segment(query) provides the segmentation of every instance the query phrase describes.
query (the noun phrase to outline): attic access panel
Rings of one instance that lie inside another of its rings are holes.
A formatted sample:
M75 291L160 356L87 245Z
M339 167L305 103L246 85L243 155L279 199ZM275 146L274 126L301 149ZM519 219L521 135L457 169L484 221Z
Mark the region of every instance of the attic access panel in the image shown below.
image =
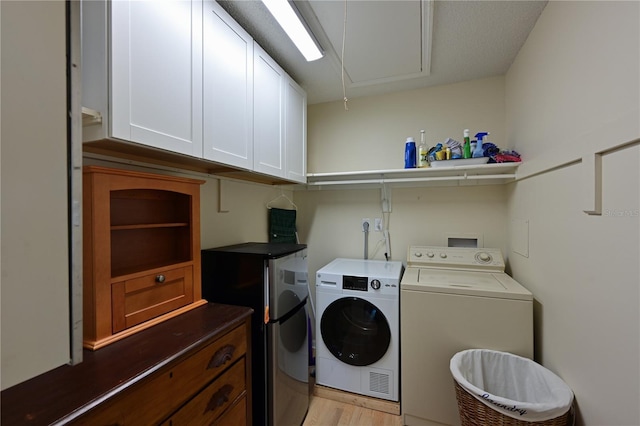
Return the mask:
M352 86L363 86L429 75L430 64L433 1L400 0L394 1L361 0L363 1L347 1L347 17L344 62L345 73ZM345 8L345 1L310 0L309 2L332 45L337 57L341 57L342 50Z

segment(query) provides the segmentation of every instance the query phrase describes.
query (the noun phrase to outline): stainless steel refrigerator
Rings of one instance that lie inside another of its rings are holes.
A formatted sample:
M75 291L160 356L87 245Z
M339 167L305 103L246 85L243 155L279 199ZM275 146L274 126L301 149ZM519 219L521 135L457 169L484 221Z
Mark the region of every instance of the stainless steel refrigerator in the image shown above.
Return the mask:
M306 244L258 243L245 243L202 250L202 294L207 301L252 307L254 311L252 318L252 346L251 350L253 425L298 426L303 423L309 404L309 330L307 310L308 290L308 273Z

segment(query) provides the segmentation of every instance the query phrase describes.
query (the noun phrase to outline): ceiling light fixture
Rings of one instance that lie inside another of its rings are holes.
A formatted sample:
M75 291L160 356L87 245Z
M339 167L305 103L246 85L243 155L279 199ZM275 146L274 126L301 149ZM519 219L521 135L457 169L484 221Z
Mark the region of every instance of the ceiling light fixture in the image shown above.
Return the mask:
M313 61L323 57L323 53L317 44L313 36L292 3L287 0L261 0L303 55L307 61Z

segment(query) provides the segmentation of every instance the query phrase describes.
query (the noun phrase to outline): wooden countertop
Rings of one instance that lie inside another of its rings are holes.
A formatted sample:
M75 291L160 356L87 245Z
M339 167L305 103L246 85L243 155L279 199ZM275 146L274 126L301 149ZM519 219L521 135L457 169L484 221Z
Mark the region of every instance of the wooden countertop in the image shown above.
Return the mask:
M240 324L253 312L251 308L209 303L95 351L84 350L82 363L75 366L65 365L9 388L1 392L0 416L2 425L40 425L63 424L74 419L133 385L169 363L186 356Z

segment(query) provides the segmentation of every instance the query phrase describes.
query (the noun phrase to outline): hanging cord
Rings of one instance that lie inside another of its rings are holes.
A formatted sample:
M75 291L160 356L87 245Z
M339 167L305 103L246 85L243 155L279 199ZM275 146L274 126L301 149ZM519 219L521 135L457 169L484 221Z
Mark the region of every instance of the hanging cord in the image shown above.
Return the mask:
M345 45L346 39L347 17L347 0L344 0L344 14L343 37L342 42L341 61L341 65L342 83L344 106L345 110L348 111L348 99L346 95L345 76L344 59Z

